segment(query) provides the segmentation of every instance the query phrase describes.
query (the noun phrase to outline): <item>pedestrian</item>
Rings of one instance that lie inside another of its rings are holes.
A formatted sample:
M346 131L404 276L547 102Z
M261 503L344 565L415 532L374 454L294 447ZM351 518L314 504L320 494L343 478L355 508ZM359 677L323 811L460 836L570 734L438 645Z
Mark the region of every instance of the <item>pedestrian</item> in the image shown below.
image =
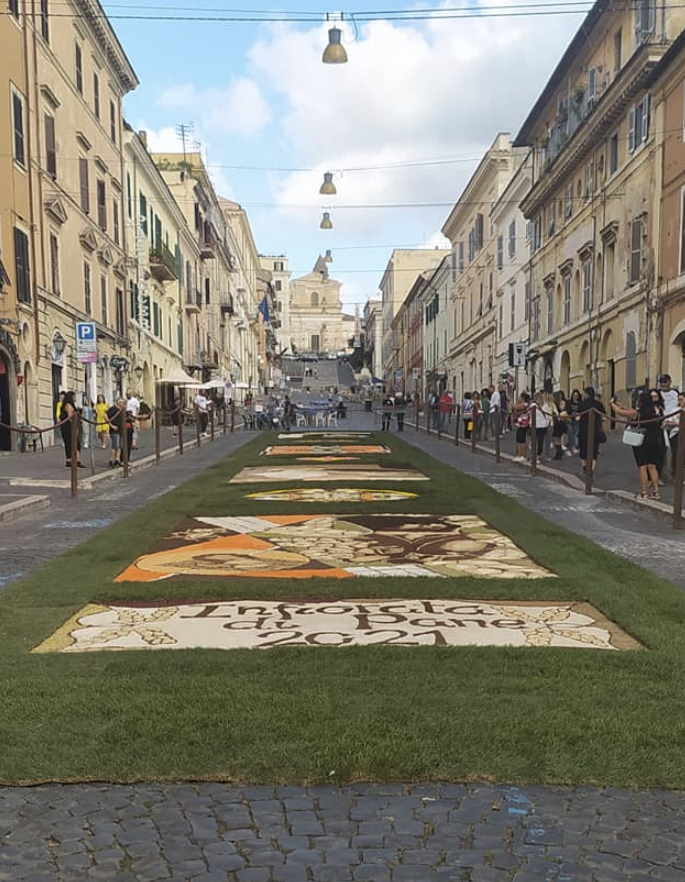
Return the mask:
M538 460L545 458L546 444L546 438L550 427L553 423L555 409L550 394L543 392L539 392L534 396L535 408L535 439L533 439L536 446L537 456Z
M494 438L499 428L500 435L503 437L504 433L504 416L501 409L501 391L492 384L489 389L490 407L491 433Z
M576 411L575 420L579 423L578 434L578 443L581 466L581 477L586 477L588 466L592 474L594 472L599 451L600 437L603 430L603 416L606 412L604 406L597 398L593 387L587 386L583 391L583 397ZM595 411L594 435L592 449L590 449L589 428L589 413Z
M582 397L581 392L577 389L573 389L570 396L567 400L567 411L569 419L567 429L567 439L566 444L569 455L573 456L578 453L578 439L579 423L576 419L577 414L582 401Z
M513 461L525 462L527 458L527 438L530 426L529 397L526 392L521 392L515 402L513 408L514 423L516 428L515 443L516 441L516 455Z
M283 426L286 432L290 432L292 423L295 418L295 406L287 394L284 399L283 410L283 416L282 420Z
M675 479L679 439L680 415L680 411L685 409L685 393L679 392L677 398L677 407L675 412L671 412L665 411L665 419L663 425L668 434L668 439L670 462L671 476Z
M126 433L126 448L128 452L128 462L131 463L131 451L138 448L134 444L134 435L137 419L133 414L131 410L125 409L124 429Z
M382 401L382 416L381 431L389 430L392 422L392 414L394 406L394 399L390 394L386 394Z
M453 403L453 399L449 390L445 389L441 394L439 400L439 414L441 431L446 431L449 425Z
M184 416L182 404L180 397L175 397L173 401L171 416L171 420L173 428L172 436L178 436L179 432L179 428L184 422Z
M638 397L635 407L626 408L618 404L614 398L610 401L613 412L628 419L635 421L633 426L639 430L644 437L643 442L638 446L632 446L634 458L638 469L640 492L636 498L645 499L650 498L650 483L651 485L651 498L659 501L659 473L663 458L663 432L662 428L664 413L663 398L659 389L652 389Z
M404 428L404 424L406 401L405 396L399 391L395 396L393 404L395 410L397 426L397 432L403 432Z
M103 394L98 394L95 409L96 430L99 441L99 445L101 449L106 449L109 436L109 425L107 421L107 411L109 407Z
M564 443L564 437L566 433L568 424L568 419L566 399L564 393L559 390L552 395L553 406L552 411L552 448L554 451L554 460L561 460L568 448Z
M672 414L678 410L678 390L672 387L671 375L663 374L659 376L658 387L663 399L664 415ZM670 470L672 478L675 472L674 456L669 457L670 447L670 430L672 427L673 416L670 421L664 420L663 437L663 442L664 454L660 471L660 484L665 484L667 472L667 462L669 458L671 459Z
M432 390L429 396L428 404L429 408L431 424L433 428L438 429L439 413L439 397L436 390Z
M252 393L248 391L249 392L245 395L244 402L244 406L248 409L252 409L253 399Z
M65 467L71 467L72 463L72 456L76 456L77 467L85 469L85 465L80 461L81 444L77 434L76 451L72 451L72 420L78 418L74 391L69 391L64 393L60 413L61 420L65 420L60 427L63 442L65 451Z
M462 404L462 417L464 428L464 440L470 440L473 429L473 406L474 408L472 393L470 392L465 392Z
M513 410L510 406L509 396L505 385L503 384L499 386L500 396L500 403L502 418L502 433L512 430L514 417Z
M110 449L109 468L122 467L121 454L122 436L125 425L125 413L126 403L125 399L120 397L116 401L107 411L106 415L109 425Z
M204 390L200 389L194 399L194 403L199 421L201 437L208 437L207 429L209 417L209 401L206 396Z
M480 396L481 416L481 424L482 440L487 441L489 436L491 403L490 396L490 391L488 387L481 390Z
M140 411L140 400L137 394L134 393L131 388L128 388L126 392L126 408L131 413L134 418L136 422ZM137 449L138 445L138 434L137 430L134 430L133 443L130 449Z

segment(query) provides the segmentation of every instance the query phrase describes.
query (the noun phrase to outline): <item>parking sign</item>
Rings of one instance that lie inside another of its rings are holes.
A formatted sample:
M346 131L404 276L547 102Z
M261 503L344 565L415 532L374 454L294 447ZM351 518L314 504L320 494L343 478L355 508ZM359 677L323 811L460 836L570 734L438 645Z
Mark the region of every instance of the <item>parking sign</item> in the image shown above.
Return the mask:
M96 327L94 322L78 322L76 326L77 360L82 363L92 363L97 362L98 355L97 350L97 342Z

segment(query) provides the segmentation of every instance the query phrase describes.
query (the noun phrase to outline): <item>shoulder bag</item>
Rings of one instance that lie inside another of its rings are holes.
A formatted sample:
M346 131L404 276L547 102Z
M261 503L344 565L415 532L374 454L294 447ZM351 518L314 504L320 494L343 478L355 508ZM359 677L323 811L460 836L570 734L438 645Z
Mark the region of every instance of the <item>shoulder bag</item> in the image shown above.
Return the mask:
M645 437L645 430L638 427L628 425L624 430L622 438L622 442L627 445L633 447L640 447L644 443Z

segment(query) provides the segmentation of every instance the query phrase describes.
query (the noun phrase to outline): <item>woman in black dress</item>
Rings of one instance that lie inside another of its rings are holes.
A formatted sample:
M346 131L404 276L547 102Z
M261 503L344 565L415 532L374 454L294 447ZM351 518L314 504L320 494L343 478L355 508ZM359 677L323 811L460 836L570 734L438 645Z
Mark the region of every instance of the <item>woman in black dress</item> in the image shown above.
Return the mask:
M66 460L65 465L70 468L73 453L72 448L72 420L68 418L76 415L75 393L72 391L65 392L60 415L61 420L67 420L61 423L60 429L64 446ZM80 460L80 452L81 448L80 439L77 433L77 449L75 453L78 467L85 468L85 466Z
M649 488L651 483L651 498L660 500L659 485L659 474L663 461L664 450L662 425L664 414L664 405L662 396L659 390L652 389L640 393L635 408L624 408L612 399L611 404L614 413L635 421L635 425L644 432L644 441L640 446L632 448L639 475L640 487L639 499L649 498Z

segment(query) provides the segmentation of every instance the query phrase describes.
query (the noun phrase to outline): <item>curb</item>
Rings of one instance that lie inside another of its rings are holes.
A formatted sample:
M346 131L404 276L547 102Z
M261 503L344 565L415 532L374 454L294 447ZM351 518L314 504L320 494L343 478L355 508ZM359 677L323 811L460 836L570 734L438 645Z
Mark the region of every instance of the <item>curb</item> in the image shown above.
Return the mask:
M19 518L30 513L50 507L51 501L50 496L36 495L32 495L23 497L13 502L0 505L0 522L5 523Z

